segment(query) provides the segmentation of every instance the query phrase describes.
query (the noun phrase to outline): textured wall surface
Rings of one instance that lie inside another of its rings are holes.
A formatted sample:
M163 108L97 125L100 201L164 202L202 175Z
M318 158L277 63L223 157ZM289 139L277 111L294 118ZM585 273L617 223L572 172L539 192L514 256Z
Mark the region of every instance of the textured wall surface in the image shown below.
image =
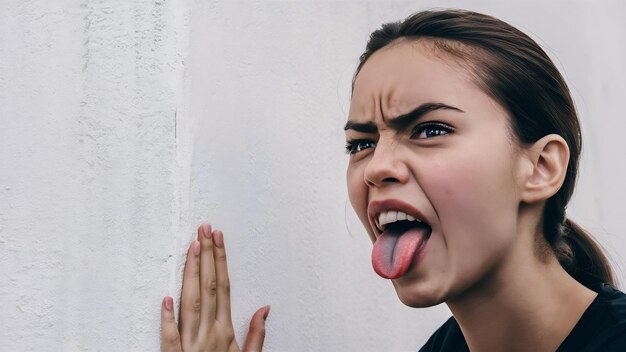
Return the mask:
M625 119L620 105L626 96L626 17L626 5L620 1L372 1L368 2L147 0L0 1L0 312L0 349L4 351L156 351L159 345L159 312L162 295L178 296L185 250L199 223L206 219L225 232L233 290L233 318L239 337L244 335L249 316L259 305L272 304L266 343L266 351L415 351L450 314L444 305L415 311L400 304L390 283L378 278L370 267L370 243L348 204L344 176L347 157L342 153L351 75L370 32L384 22L399 19L418 9L435 6L464 7L493 14L523 29L545 46L570 83L582 120L585 144L581 178L569 214L594 233L610 254L623 283L626 246L623 200L626 196Z

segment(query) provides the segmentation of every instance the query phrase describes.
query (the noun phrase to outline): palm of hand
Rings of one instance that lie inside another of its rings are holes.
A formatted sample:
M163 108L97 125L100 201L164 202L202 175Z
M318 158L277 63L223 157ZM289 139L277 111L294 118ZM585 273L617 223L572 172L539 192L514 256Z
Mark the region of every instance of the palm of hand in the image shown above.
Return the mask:
M230 297L230 284L227 267L226 252L224 246L223 233L218 230L212 230L210 225L204 224L198 228L198 238L189 246L184 272L179 319L180 323L176 323L173 307L173 301L171 297L164 297L161 309L161 352L201 351L222 352L240 352L239 346L235 338L231 316ZM243 352L254 352L262 350L265 333L265 320L269 312L269 305L256 310L250 322L250 328L243 348Z

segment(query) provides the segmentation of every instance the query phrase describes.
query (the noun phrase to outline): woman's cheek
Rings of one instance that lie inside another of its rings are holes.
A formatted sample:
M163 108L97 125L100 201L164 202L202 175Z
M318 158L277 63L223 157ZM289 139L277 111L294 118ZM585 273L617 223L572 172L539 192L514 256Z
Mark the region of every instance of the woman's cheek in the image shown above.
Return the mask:
M441 234L444 238L450 266L457 268L457 277L470 277L489 266L490 259L495 259L512 240L515 230L515 210L507 199L508 195L504 193L495 195L504 199L495 199L492 190L501 184L502 175L498 175L497 168L487 168L480 162L469 162L465 160L455 160L447 159L451 162L433 167L431 177L424 177L423 188L431 202L438 215Z

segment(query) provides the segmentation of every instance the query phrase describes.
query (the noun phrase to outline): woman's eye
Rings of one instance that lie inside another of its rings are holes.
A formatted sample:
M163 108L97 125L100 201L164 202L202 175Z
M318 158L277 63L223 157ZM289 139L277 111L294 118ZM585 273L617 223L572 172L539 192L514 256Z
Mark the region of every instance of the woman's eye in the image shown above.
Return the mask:
M355 154L361 151L366 149L375 147L375 142L374 142L370 140L351 140L346 143L346 153L351 154Z
M425 139L431 138L439 136L446 135L453 131L452 127L439 123L432 123L428 124L423 124L416 127L412 135L412 138Z

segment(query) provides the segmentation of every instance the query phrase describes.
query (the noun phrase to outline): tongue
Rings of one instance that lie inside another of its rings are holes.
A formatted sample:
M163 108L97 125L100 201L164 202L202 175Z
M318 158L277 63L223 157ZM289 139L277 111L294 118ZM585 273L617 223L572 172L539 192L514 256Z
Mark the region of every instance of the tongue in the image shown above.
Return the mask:
M407 272L414 257L423 239L427 234L428 229L420 227L409 228L409 229L402 233L394 232L390 229L387 229L379 236L374 244L372 252L372 265L377 274L386 279L395 279L401 277Z

